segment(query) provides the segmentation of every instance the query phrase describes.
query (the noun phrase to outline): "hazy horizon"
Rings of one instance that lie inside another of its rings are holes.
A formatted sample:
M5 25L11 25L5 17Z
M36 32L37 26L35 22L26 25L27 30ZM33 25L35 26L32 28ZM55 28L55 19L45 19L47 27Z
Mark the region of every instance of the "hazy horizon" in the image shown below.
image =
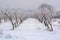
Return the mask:
M0 0L0 8L20 8L28 10L29 9L34 9L39 7L42 3L46 3L51 5L58 10L60 10L60 4L59 6L60 0Z

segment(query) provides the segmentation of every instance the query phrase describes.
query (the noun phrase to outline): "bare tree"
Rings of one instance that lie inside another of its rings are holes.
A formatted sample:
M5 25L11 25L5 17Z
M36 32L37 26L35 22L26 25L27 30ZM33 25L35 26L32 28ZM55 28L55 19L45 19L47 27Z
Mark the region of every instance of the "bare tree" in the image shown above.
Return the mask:
M49 30L50 28L50 31L53 31L52 24L51 25L52 19L53 14L52 16L53 12L54 14L54 10L52 6L47 4L43 4L39 7L39 11L40 10L43 17L42 16L43 20L43 21L45 25ZM50 26L49 27L49 25L50 25Z
M5 14L4 16L5 10L0 10L0 22L2 19L5 23L7 20L7 16Z
M14 31L15 25L14 18L14 14L10 13L6 8L6 12L3 14L6 15L12 24L12 25Z
M14 11L15 20L16 22L15 26L16 28L19 24L20 17L18 16L20 16L18 12L16 11Z

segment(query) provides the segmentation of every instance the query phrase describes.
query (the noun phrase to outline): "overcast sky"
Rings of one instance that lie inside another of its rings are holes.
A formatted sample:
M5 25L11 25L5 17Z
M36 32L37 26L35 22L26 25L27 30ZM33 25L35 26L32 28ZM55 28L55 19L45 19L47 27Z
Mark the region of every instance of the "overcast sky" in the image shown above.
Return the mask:
M60 7L60 0L0 0L0 8L16 8L29 9L34 9L39 7L39 5L41 5L43 3L47 3L53 6L54 6L58 11Z

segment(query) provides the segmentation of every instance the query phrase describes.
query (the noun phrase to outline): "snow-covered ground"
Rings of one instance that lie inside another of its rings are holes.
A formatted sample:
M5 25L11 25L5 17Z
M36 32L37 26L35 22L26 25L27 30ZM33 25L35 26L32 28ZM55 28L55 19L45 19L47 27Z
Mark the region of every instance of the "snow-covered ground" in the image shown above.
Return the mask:
M14 29L16 30L10 30L12 29L11 25L12 26L10 22L1 23L0 26L0 40L60 40L60 19L53 19L53 23L52 21L54 31L50 31L46 30L46 28L42 22L41 24L38 20L30 18L30 19L25 20L25 21L16 28Z

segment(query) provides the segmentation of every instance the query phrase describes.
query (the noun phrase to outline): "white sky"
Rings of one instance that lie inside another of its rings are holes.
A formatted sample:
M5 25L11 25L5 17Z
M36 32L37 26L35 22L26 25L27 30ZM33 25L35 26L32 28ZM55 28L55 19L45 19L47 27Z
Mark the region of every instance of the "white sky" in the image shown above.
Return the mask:
M54 6L58 11L60 7L60 0L0 0L0 8L17 8L28 9L32 9L39 8L37 7L43 3L47 3L53 6Z

